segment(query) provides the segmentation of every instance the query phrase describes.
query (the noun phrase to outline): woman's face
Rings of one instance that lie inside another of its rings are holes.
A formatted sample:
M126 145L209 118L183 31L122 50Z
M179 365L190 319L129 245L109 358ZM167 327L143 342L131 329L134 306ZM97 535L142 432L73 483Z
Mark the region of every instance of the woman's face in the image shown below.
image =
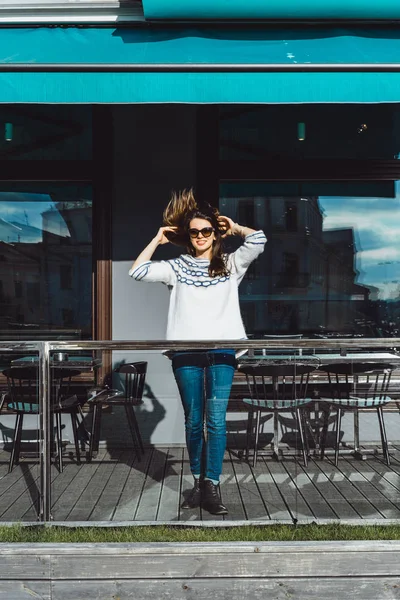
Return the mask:
M206 237L207 233L208 232L213 229L212 224L208 220L200 218L195 218L190 221L189 227L190 241L194 248L196 252L196 256L203 255L205 254L210 255L214 240L215 240L215 233L213 230L209 236L210 237ZM199 232L196 238L190 234L191 233ZM202 232L205 228L206 231Z

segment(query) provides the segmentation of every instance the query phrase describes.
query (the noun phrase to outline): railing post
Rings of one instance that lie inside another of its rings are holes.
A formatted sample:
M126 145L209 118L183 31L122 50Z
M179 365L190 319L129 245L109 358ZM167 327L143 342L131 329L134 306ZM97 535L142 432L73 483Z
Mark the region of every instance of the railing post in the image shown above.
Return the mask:
M39 349L39 401L40 423L40 520L45 522L50 520L51 516L51 479L50 475L51 463L51 394L50 367L50 342L41 342Z

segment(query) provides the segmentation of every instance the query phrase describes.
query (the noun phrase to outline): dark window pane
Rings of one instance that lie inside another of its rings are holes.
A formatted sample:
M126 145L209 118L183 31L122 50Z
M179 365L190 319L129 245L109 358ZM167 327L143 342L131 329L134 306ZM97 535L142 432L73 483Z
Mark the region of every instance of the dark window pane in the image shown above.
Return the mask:
M385 104L371 105L365 104L343 105L333 104L279 105L247 105L221 106L219 110L220 120L219 132L220 146L219 156L223 160L266 161L275 159L292 158L301 159L342 158L385 158L392 159L399 152L400 126L398 104ZM305 123L305 141L298 140L298 123Z
M67 290L72 289L72 267L69 265L60 265L60 288L63 290Z
M292 202L286 202L285 205L286 211L285 209L286 230L292 232L297 231L297 205Z
M0 135L0 161L9 160L90 160L92 156L92 134L91 107L87 106L61 105L4 105L0 105L0 121L4 130L4 124L8 122L11 136Z
M23 290L22 281L15 281L15 297L18 298L22 298L23 292Z

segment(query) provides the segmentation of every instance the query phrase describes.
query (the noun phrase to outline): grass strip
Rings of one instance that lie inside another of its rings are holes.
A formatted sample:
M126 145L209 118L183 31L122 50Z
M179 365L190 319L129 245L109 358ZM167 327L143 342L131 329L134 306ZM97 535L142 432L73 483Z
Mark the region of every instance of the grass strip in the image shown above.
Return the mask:
M107 528L83 527L75 528L51 526L0 526L0 542L5 543L117 543L182 542L221 542L252 541L256 542L267 541L331 541L358 540L400 540L400 525L374 526L352 526L336 524L328 525L310 524L306 525L246 526L234 528L204 528L192 527L144 526Z

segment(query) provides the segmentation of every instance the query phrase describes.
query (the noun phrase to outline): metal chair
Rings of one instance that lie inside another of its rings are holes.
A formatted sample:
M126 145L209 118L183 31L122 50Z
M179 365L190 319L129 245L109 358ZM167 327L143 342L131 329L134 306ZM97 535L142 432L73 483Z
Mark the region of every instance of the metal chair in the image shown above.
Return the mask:
M246 459L249 460L250 439L253 427L254 411L256 414L255 437L253 459L253 466L256 465L260 430L261 412L273 413L274 429L273 448L275 457L279 459L278 434L278 417L280 413L292 413L300 435L304 463L307 467L307 440L304 430L304 417L302 409L313 400L307 397L307 391L310 373L316 369L316 364L302 364L294 362L293 363L271 364L239 365L238 371L245 374L248 389L249 397L242 399L249 409L248 416L247 436L246 443Z
M335 431L335 465L338 466L339 453L341 420L344 412L352 412L354 416L354 451L359 453L359 412L375 409L378 419L383 452L387 465L391 465L383 414L383 406L392 400L388 394L393 366L387 364L355 363L341 363L324 365L323 370L327 373L329 386L326 394L322 392L321 397L328 402L330 408L336 410ZM324 455L328 425L326 418L321 435L321 459ZM327 416L330 411L326 411Z
M19 463L24 415L39 414L38 391L38 369L34 367L13 367L2 371L7 379L8 392L3 400L7 407L16 413L16 419L13 437L13 443L8 472L12 471L14 465ZM79 423L78 416L81 412L81 406L77 396L70 394L71 381L73 376L79 375L79 371L60 368L51 368L51 388L52 404L51 409L54 415L56 424L56 441L59 471L63 472L62 443L62 427L61 418L62 414L69 414L71 418L71 424L73 433L77 464L80 464L80 453L78 435L78 429Z
M142 399L148 363L144 361L125 364L114 371L123 376L123 391L114 389L105 388L98 390L94 390L94 395L89 398L89 402L93 407L93 415L88 460L92 460L93 452L98 452L101 427L102 411L102 405L120 406L124 406L133 444L138 456L138 460L142 459L140 454L145 452L135 412L133 407L142 404Z

